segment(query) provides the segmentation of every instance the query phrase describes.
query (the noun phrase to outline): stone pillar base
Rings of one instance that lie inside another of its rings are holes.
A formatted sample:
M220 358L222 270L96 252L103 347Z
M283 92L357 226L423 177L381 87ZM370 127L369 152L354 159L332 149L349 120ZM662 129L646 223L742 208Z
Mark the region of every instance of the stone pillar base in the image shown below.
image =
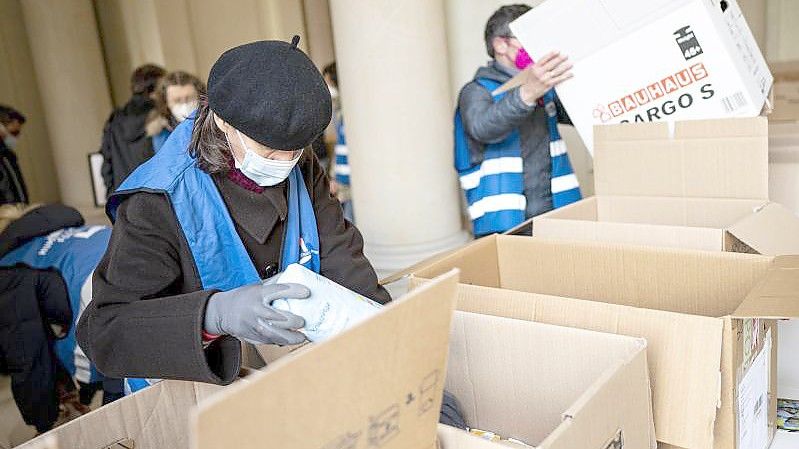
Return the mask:
M382 279L434 255L465 245L471 238L467 231L462 230L443 239L417 244L382 244L374 242L366 242L364 252L378 273L378 277Z

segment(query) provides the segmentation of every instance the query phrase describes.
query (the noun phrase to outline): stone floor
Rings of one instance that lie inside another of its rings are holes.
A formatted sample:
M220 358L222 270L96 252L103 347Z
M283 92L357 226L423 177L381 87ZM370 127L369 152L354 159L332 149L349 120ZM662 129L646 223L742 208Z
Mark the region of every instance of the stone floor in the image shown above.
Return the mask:
M0 449L8 449L24 442L33 437L36 433L34 428L25 425L13 400L10 388L10 378L6 376L0 376Z
M0 449L9 449L21 444L33 438L37 434L34 428L25 424L15 404L12 396L10 378L6 376L0 376ZM95 396L90 408L94 409L99 408L101 404L102 391ZM64 421L78 417L80 415L74 414Z

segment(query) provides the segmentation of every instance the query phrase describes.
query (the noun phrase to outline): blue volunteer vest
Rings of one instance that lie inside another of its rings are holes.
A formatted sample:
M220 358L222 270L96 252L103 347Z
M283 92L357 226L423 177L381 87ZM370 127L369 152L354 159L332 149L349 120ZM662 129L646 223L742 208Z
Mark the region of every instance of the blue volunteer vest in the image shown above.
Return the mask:
M217 289L225 291L260 281L260 277L236 231L233 221L210 175L199 168L189 153L189 147L194 120L193 114L175 129L157 153L133 172L109 199L107 210L113 222L116 217L116 210L124 198L137 191L160 192L168 196L175 212L178 223L185 237L192 255L204 289ZM312 202L299 167L295 167L288 179L288 210L281 262L281 270L293 263L300 263L312 271L320 272L319 239L315 215ZM134 392L151 384L156 379L126 379L125 392Z
M0 266L9 267L21 264L37 269L57 270L64 279L68 291L73 318L68 334L54 343L57 356L69 373L79 381L86 383L102 380L101 376L77 344L75 336L75 330L78 319L88 302L81 304L81 289L99 263L107 248L111 233L111 228L104 226L82 226L84 227L66 228L33 239L4 256L0 261Z
M153 150L156 154L164 144L168 138L171 133L168 129L163 129L156 135L152 136L152 140Z
M337 140L334 151L335 153L335 162L334 169L336 182L345 186L350 186L350 167L348 161L348 148L346 140L344 124L343 120L339 120L336 129Z
M578 180L572 169L566 145L562 139L558 129L557 106L555 100L556 95L554 90L550 90L543 97L544 107L547 114L548 129L550 137L551 175L551 188L553 208L559 208L578 201L582 198Z
M482 162L473 163L459 108L455 114L455 167L458 173L461 186L465 193L469 214L473 224L473 231L476 237L503 232L525 221L526 201L524 194L523 164L521 153L521 142L518 130L514 130L502 142L486 145ZM498 82L486 79L477 79L478 83L491 92L500 86ZM501 100L505 93L494 96L494 102Z

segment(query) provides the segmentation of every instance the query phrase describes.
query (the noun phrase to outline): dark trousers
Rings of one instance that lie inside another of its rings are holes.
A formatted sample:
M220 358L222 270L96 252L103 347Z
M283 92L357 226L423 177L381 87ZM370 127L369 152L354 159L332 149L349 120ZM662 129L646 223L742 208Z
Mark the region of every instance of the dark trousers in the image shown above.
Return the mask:
M103 399L102 404L106 405L120 398L124 397L124 389L122 379L106 378L102 381L100 381L86 384L86 383L79 382L80 387L79 394L81 403L85 405L90 405L95 395L99 390L103 389Z

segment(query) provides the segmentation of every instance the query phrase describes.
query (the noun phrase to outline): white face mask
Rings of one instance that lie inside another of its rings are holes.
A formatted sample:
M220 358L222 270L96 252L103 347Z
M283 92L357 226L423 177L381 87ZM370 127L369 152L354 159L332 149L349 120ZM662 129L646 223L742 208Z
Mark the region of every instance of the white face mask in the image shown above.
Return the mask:
M240 162L234 156L235 166L246 176L260 186L264 187L273 186L285 180L289 175L298 162L302 154L301 150L295 159L287 161L269 159L259 155L253 151L246 145L240 132L236 129L236 133L241 144L245 151L244 159Z
M17 143L17 139L15 136L8 134L3 140L4 144L7 148L12 150L15 149Z
M181 103L177 103L169 107L171 113L178 122L179 123L183 121L190 116L193 111L197 109L198 105L198 101L194 100L189 102Z
M339 94L339 93L338 89L334 86L328 84L329 93L330 93L332 99L334 100L338 98Z
M17 142L17 137L9 133L8 132L6 126L0 123L0 128L5 135L4 139L3 137L3 142L6 147L11 150L15 149Z

